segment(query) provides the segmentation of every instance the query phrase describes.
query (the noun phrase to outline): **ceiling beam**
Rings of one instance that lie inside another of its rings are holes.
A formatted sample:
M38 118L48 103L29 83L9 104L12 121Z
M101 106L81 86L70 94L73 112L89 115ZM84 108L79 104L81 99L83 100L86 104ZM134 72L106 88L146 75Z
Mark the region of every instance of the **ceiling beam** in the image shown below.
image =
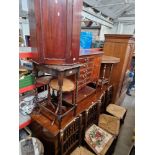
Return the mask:
M109 21L110 20L103 18L105 17L98 16L97 14L87 11L89 10L83 9L82 14L82 16L93 21L98 23L102 25L104 25L111 28L113 27L113 22Z
M130 3L128 2L124 3L114 3L103 5L99 5L91 7L93 8L97 8L106 7L120 5L131 4L135 4L132 2Z
M120 17L117 19L113 21L116 22L133 22L134 24L135 20L135 17Z
M133 6L128 4L126 5L117 11L115 13L115 17L118 17L126 11L130 10L128 9L133 9Z
M102 9L104 8L103 7L101 8L95 8L97 10L100 11L105 15L113 19L115 18L115 16L111 10L107 8ZM93 1L88 0L84 0L84 2L91 6L91 8L94 8L94 6L97 4Z

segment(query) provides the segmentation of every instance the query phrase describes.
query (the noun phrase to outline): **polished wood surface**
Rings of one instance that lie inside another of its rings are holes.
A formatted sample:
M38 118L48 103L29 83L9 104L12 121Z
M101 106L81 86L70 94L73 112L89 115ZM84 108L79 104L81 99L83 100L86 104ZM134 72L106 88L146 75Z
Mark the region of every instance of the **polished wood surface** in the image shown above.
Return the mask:
M38 63L41 64L69 64L78 62L79 55L80 41L80 34L81 18L82 4L82 0L61 0L57 1L49 0L30 0L29 3L29 9L30 31L31 41L33 56L33 60Z
M41 114L33 113L31 115L32 119L36 121L39 124L45 128L54 136L55 136L59 133L59 129L57 124L51 125L51 121L48 118ZM91 105L96 103L99 99L103 91L99 88L98 87L98 91L93 93L93 94L83 100L79 103L78 104L76 112L76 116L83 112L91 106ZM70 112L69 114L62 119L62 127L63 129L66 125L68 123L74 118L73 113L74 112Z
M88 83L93 82L97 82L99 78L100 72L101 62L101 58L103 54L104 53L100 51L90 50L81 50L79 61L82 66L80 68L80 75L78 83L78 88L79 90L87 85Z
M41 112L45 111L44 112L43 115L47 117L50 120L52 120L52 123L50 124L54 124L55 121L58 121L59 127L60 130L61 128L61 122L63 117L64 117L73 111L73 114L75 117L76 113L76 109L77 103L76 105L77 95L78 90L77 83L79 75L79 69L81 65L80 64L64 65L42 65L34 64L35 72L37 76L38 72L39 71L43 71L41 72L51 74L54 79L50 79L53 80L53 83L51 83L51 86L57 90L57 98L55 102L55 98L52 99L50 93L50 87L48 87L48 99L45 101L40 101L38 104L39 108L41 108ZM62 99L63 95L63 91L65 90L69 91L66 88L66 83L65 84L63 89L63 82L66 82L64 79L64 78L68 76L74 76L74 83L67 79L67 81L68 82L72 83L72 87L73 86L71 90L72 90L72 104L69 105L72 106L68 109L67 107L64 113L63 109L66 108L61 104L63 104ZM51 108L47 107L48 105L52 106ZM54 99L54 101L52 101L53 99ZM55 117L55 119L52 118ZM52 115L51 117L49 116ZM48 116L47 114L48 112Z
M113 56L121 59L119 63L114 65L112 74L111 78L111 82L114 86L115 84L114 90L113 103L120 104L122 103L118 102L120 95L121 97L121 92L122 86L126 71L127 71L133 53L134 39L132 35L124 35L106 34L105 37L104 47L103 50L105 55L109 56Z
M78 103L77 108L77 112L75 117L73 116L73 112L68 113L63 119L62 117L62 126L61 130L60 130L57 123L54 123L52 126L50 119L49 119L40 113L41 114L35 113L33 113L31 114L33 122L35 123L32 130L37 134L38 132L38 135L44 143L46 147L47 155L50 155L51 153L55 155L58 155L59 148L58 143L58 139L60 132L61 131L63 131L73 120L75 118L79 116L81 117L82 115L82 123L80 127L82 131L82 139L84 138L84 134L86 129L92 124L98 124L99 117L99 113L100 109L102 96L104 96L106 90L108 90L109 86L110 85L105 85L101 88L102 87L98 86L96 91L95 91L90 95L79 102ZM105 147L105 152L108 150L113 140ZM38 128L43 128L43 131L42 129L38 129L36 125L37 123L40 127ZM33 130L34 127L35 128L37 129ZM47 132L42 132L45 131Z

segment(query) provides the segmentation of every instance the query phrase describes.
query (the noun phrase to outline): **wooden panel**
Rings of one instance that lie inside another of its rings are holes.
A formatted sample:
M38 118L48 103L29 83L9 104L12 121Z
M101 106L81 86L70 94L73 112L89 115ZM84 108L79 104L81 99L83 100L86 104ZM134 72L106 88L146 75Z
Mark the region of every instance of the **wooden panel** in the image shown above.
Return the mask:
M72 56L71 57L73 61L74 62L78 62L79 60L80 43L80 39L81 25L81 15L83 3L83 0L72 0L73 2L73 15L72 19L73 17L72 25L73 23L72 28L72 41L71 52ZM67 62L69 62L72 60L67 59ZM68 16L70 16L69 14Z
M66 0L59 0L57 6L54 0L42 0L41 3L42 8L41 10L42 22L41 20L42 28L43 40L42 40L44 51L44 58L56 58L63 59L65 54L66 46L66 36L67 38L66 29L66 19L67 9L66 11L67 4ZM65 24L62 24L63 23Z
M91 80L94 82L98 80L99 78L100 72L101 60L101 56L96 56L93 62L94 66L93 68Z
M37 33L37 32L41 32L41 24L40 20L41 22L40 9L40 3L38 1L34 0L29 0L28 2L29 14L29 18L30 34L30 39L32 50L33 58L32 56L33 60L33 61L43 63L43 56L41 52L39 51L42 51L42 35L41 33Z
M104 54L108 56L113 56L119 58L120 58L120 62L118 64L114 64L111 80L111 83L115 85L114 91L113 102L115 103L117 99L121 96L121 90L123 86L123 81L125 76L126 70L127 70L130 63L131 58L133 51L131 49L134 44L134 40L132 37L132 35L105 35L105 40L104 49Z
M80 39L81 14L82 8L82 0L59 0L55 1L51 0L29 0L29 9L30 25L30 29L31 43L33 50L33 60L38 63L43 64L67 64L74 63L78 62L79 54L80 42L79 37Z

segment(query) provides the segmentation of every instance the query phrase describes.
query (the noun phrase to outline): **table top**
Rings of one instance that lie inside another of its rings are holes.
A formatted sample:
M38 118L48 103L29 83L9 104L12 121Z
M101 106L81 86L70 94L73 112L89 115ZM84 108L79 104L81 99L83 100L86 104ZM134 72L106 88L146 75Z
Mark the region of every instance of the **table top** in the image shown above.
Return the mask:
M104 55L102 57L101 63L119 63L120 62L120 58L110 56Z

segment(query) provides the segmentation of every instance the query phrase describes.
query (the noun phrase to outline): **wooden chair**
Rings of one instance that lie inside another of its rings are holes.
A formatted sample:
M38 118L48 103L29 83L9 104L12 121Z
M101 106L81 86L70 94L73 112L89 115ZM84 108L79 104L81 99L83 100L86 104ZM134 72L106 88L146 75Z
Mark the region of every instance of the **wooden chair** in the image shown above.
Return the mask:
M113 92L113 86L111 85L107 87L105 91L101 94L100 99L101 104L100 109L100 113L106 113L106 107L112 102Z
M60 140L59 144L60 142L59 148L60 146L60 154L62 155L66 155L70 153L81 144L81 117L79 117L81 116L77 117L70 122L70 123L66 125L66 127L60 130Z
M82 119L81 115L79 116L74 119L67 125L66 126L65 128L60 131L60 141L59 145L60 151L60 155L70 155L68 154L75 155L95 155L87 149L85 147L81 146L81 125Z
M92 105L86 110L86 114L85 118L86 116L85 123L85 130L93 124L94 124L98 125L100 110L99 112L100 104L99 102L93 103L92 101Z
M120 120L114 116L109 115L105 114L101 114L99 118L99 121L98 126L101 128L114 136L113 142L110 147L110 148L107 152L108 155L110 155L114 152L118 137L120 130Z
M121 120L121 123L123 123L126 115L127 110L126 109L126 108L113 104L109 104L106 108L106 112L113 116L114 116Z
M120 120L117 118L113 116L105 114L101 114L99 118L99 122L98 126L103 129L109 133L110 133L116 137L118 136L120 129Z
M84 147L82 146L78 147L69 155L96 155Z
M115 137L111 134L104 130L94 124L88 128L85 133L85 140L88 148L96 154L99 155L111 155L113 151L111 149L112 143L113 145L114 139Z
M100 103L101 101L100 108L100 113L105 113L106 109L106 107L105 100L106 102L105 97L106 92L103 92L100 97Z
M98 125L99 121L100 108L101 104L99 100L98 102L94 103L92 103L92 104L86 111L86 113L85 118L86 116L85 123L85 127L83 132L84 136L81 137L85 137L86 131L90 129L88 128L91 128L92 125ZM114 148L113 145L115 141L115 135L114 137L113 134L111 139L108 141L102 151L101 155L107 154L106 155L110 154L109 155L113 152ZM91 147L89 143L86 140L85 143L83 143L87 148L87 149L96 153ZM106 130L102 129L103 130L105 131L103 132L107 132L106 133L111 135L112 134L108 133Z
M108 87L105 92L105 104L106 108L112 101L113 93L113 86L112 85L108 86Z

